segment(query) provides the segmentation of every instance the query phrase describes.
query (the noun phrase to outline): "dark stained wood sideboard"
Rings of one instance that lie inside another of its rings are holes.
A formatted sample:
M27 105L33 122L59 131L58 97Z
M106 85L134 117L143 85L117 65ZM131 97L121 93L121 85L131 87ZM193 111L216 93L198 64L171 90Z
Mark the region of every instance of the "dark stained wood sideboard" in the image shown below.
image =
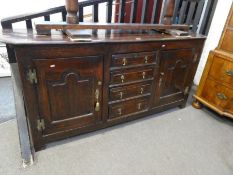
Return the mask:
M13 75L16 86L16 91L23 93L18 96L24 108L20 108L21 112L25 113L31 143L31 147L37 151L42 149L47 143L79 134L89 132L146 116L175 107L184 107L188 96L197 67L204 42L205 37L197 35L193 35L186 37L178 37L153 31L145 31L143 32L111 31L100 30L92 35L92 42L73 42L61 33L56 32L50 36L39 35L22 31L5 31L0 36L1 41L7 43L7 47Z

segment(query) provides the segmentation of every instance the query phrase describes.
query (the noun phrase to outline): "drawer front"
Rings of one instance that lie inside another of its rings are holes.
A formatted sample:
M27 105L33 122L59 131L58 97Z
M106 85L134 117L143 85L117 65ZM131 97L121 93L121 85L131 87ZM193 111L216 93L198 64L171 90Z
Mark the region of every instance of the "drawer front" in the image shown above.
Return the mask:
M215 79L220 81L223 82L233 85L233 62L223 59L219 57L215 56L213 63L210 70L210 76L211 76Z
M112 67L123 67L136 65L140 65L147 64L156 63L156 52L140 52L142 53L137 53L123 54L113 55L112 58Z
M227 107L232 100L233 96L233 90L230 89L225 86L222 85L218 83L213 80L208 78L206 81L202 94L202 97L208 101L210 103L214 105L218 108L222 109L226 109L224 108Z
M144 80L153 79L153 68L147 68L149 69L140 70L134 71L136 70L124 72L112 72L111 75L111 84L121 84L129 82Z
M151 84L149 83L145 83L147 84L141 84L125 86L116 88L111 88L110 91L110 97L111 101L121 100L124 99L132 97L137 96L148 94L152 93L151 92Z
M149 106L149 102L148 98L139 98L141 99L131 100L130 100L126 102L115 104L109 106L109 117L110 119L120 117L124 117L136 114L141 112L147 110Z

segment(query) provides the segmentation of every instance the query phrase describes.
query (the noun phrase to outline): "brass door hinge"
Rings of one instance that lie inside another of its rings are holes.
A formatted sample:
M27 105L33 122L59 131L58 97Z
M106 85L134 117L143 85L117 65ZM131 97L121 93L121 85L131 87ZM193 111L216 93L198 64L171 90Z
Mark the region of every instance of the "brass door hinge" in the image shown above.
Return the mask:
M36 70L34 69L29 69L27 74L27 78L30 82L32 84L37 84L37 77Z
M45 130L45 124L44 119L39 119L41 120L37 120L37 127L38 131L42 131Z

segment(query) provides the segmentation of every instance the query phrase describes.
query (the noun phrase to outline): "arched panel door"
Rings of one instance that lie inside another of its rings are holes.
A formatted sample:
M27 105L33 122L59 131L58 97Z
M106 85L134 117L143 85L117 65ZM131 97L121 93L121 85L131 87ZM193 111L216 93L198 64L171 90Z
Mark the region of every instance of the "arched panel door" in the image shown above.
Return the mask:
M170 103L175 102L181 101L185 99L190 89L189 84L190 86L190 75L192 74L191 69L192 63L194 59L194 49L180 49L178 50L169 50L161 51L159 56L160 62L159 78L156 88L157 86L157 91L155 95L155 105L165 105Z
M43 136L56 136L57 133L65 132L73 129L84 128L88 126L93 125L101 121L102 93L102 79L103 73L102 60L102 56L92 56L88 57L65 58L51 59L45 59L33 60L36 68L38 81L37 89L38 93L38 105L40 118L44 120L45 126L42 132Z

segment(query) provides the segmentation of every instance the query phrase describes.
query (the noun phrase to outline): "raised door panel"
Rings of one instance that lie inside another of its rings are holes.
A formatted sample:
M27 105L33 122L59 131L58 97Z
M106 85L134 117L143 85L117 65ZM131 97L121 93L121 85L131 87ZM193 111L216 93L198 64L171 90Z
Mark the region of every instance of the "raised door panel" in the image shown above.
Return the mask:
M40 117L45 120L45 129L43 132L44 135L53 134L73 129L81 128L92 125L101 121L102 88L101 86L103 69L102 64L102 57L98 56L93 56L89 57L85 57L52 59L40 59L34 60L38 79L38 91L39 109Z
M185 93L186 95L188 90L187 88L190 82L188 79L193 59L194 51L193 49L183 49L179 50L173 50L161 51L160 56L160 69L159 71L160 75L159 80L157 84L158 91L155 95L155 105L159 105L168 104L176 101L183 100L185 97Z

